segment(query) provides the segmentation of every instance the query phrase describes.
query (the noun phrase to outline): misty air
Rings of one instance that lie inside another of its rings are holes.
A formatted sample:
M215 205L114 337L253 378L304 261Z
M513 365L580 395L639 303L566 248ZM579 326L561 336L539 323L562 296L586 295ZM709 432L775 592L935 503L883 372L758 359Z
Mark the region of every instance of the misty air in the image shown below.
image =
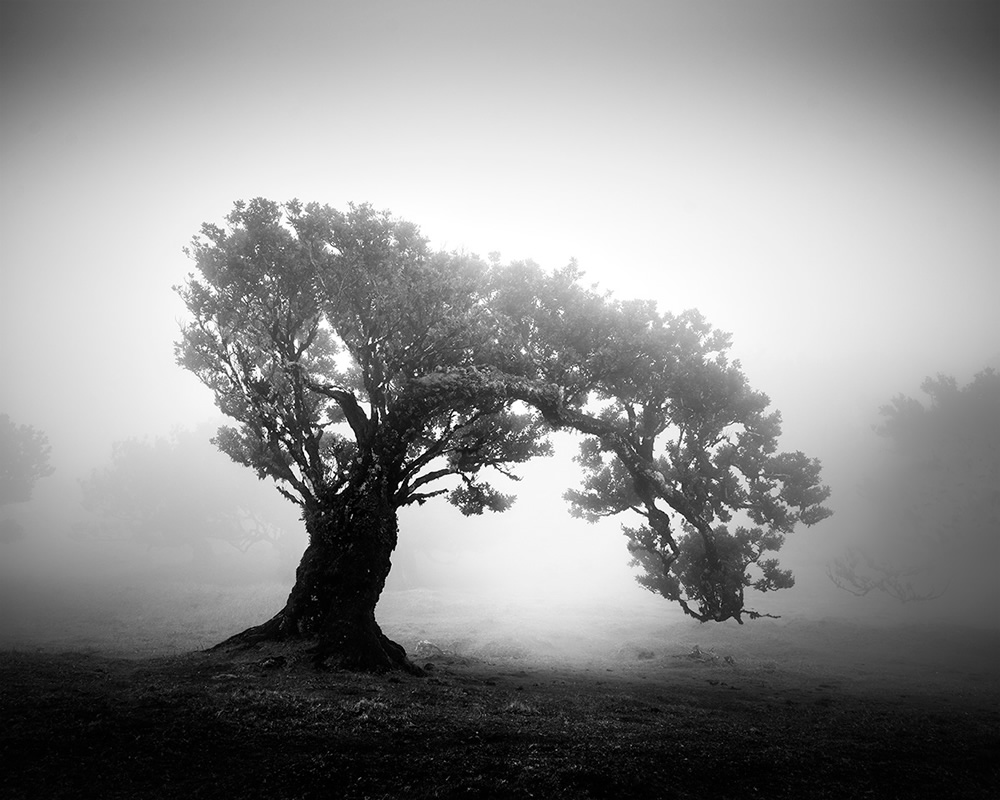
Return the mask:
M476 798L690 798L996 797L1000 786L1000 504L1000 10L979 0L674 2L318 3L5 0L0 6L0 239L0 710L0 793L7 797Z

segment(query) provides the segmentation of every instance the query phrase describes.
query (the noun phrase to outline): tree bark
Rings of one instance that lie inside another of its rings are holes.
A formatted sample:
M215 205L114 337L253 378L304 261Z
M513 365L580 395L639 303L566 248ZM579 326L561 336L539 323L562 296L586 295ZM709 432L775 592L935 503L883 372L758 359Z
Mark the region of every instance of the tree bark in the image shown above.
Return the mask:
M283 609L268 621L234 636L217 646L250 645L271 641L301 640L314 643L312 652L316 665L360 671L381 672L399 668L419 675L420 671L407 657L404 648L384 635L375 619L375 608L391 567L391 556L397 542L398 528L396 512L387 483L372 475L303 514L310 540L296 571L296 580Z

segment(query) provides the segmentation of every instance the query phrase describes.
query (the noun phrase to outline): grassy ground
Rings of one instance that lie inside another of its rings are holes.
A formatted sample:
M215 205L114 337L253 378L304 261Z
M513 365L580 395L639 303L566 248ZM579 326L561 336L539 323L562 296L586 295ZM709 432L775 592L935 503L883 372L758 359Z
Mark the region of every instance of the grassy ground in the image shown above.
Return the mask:
M146 594L123 594L62 610L63 630L51 619L43 642L9 636L0 666L0 796L14 798L451 798L959 798L996 797L1000 788L1000 644L995 633L937 628L866 626L843 621L763 620L744 626L696 626L665 613L660 605L636 606L489 603L418 590L387 595L381 609L384 628L430 669L426 677L356 675L305 668L294 652L184 653L261 617L271 598L257 590L188 590L181 606L140 601Z

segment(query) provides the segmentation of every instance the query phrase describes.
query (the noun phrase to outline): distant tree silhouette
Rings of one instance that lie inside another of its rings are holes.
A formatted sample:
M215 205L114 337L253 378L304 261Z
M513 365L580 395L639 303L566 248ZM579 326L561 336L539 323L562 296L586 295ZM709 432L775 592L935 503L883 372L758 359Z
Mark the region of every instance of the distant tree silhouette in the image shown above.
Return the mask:
M279 545L282 531L266 508L254 500L253 486L248 487L244 477L222 458L211 445L209 431L178 430L168 437L151 440L127 440L113 443L110 463L80 482L83 508L93 514L93 521L81 529L92 537L131 541L153 547L189 547L196 562L203 564L212 560L211 540L223 542L243 552L261 541Z
M848 549L844 556L830 565L827 572L836 585L858 596L881 591L903 602L934 599L943 595L951 584L968 581L987 565L996 566L1000 552L1000 374L991 368L978 373L967 386L960 388L953 377L942 375L926 379L921 386L930 403L900 395L880 410L883 420L875 430L889 445L888 458L877 474L867 477L867 490L879 510L883 528L872 532L869 543Z
M51 451L47 436L42 432L30 426L15 424L7 414L0 414L0 506L29 501L37 481L52 474L55 469L49 464ZM0 523L0 542L9 542L23 537L25 533L22 525L12 518L4 518Z

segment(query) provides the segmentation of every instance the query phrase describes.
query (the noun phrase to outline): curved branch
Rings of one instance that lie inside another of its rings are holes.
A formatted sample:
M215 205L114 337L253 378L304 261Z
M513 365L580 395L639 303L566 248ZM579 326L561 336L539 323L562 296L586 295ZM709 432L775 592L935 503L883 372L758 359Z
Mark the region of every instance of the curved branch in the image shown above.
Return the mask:
M372 429L372 424L353 393L347 390L325 384L321 384L307 380L306 384L311 390L335 400L343 411L359 446L366 446L370 441Z

